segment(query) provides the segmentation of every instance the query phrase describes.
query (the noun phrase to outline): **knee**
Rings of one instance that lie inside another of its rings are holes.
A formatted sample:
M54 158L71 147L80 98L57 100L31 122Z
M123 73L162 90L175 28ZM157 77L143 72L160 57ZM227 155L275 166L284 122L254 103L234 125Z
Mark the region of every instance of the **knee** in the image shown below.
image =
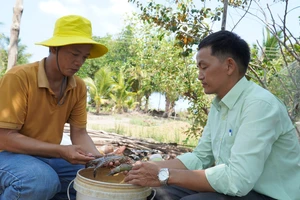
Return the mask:
M31 156L20 154L15 154L7 152L0 152L1 157L0 162L1 167L0 174L0 188L1 198L8 199L14 199L10 197L16 196L18 200L19 199L49 199L53 196L60 191L61 185L57 174L50 166L43 162ZM20 159L23 162L17 163ZM10 198L3 198L8 197Z
M37 168L32 171L28 174L27 178L22 180L24 188L23 189L27 190L28 188L28 193L32 193L32 194L37 196L41 198L35 198L37 199L49 199L59 192L61 188L61 184L59 179L58 176L54 170L50 169L45 170L45 169L36 167Z
M51 199L56 193L60 191L60 182L57 176L51 176L40 173L38 171L28 171L24 171L22 176L16 176L10 173L2 173L1 178L0 196L1 196L5 199L13 199L14 196L16 200L17 199Z
M23 197L28 197L23 199L51 199L54 195L60 191L61 185L58 176L54 170L50 167L46 165L42 164L43 165L36 164L35 166L28 168L23 172L23 176L19 179L20 185L20 196Z

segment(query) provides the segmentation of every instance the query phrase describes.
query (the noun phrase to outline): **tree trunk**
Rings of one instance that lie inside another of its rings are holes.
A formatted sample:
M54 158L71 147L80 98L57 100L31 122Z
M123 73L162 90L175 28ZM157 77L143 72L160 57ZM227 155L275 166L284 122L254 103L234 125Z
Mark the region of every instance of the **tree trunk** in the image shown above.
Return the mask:
M224 7L222 21L221 29L222 31L226 30L226 25L227 15L228 1L229 0L224 0Z
M141 111L142 101L142 96L141 95L137 95L136 100L138 103L135 107L134 110L137 111Z
M147 93L149 92L145 93L145 99L146 97L145 102L144 112L147 113L149 109L149 100L151 93Z
M8 60L7 71L11 69L16 64L18 52L18 41L20 29L21 15L22 17L23 7L23 0L16 0L16 3L14 8L13 9L13 16L11 30L10 38L10 42L8 48Z
M175 108L176 102L174 101L172 101L170 105L170 109L169 113L170 111L169 116L173 116L174 113L174 117L176 117Z
M96 106L96 114L99 114L100 112L100 104L97 103Z
M164 112L162 117L164 118L168 118L170 115L170 111L171 103L170 99L166 93L165 98L165 103L166 101L165 106L165 112Z

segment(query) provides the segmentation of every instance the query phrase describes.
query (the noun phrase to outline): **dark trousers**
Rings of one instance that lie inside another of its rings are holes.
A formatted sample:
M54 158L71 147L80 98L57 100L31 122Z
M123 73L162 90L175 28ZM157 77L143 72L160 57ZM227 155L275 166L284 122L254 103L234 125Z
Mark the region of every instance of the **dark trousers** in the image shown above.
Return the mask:
M254 191L250 191L246 196L240 197L235 197L222 194L214 192L198 192L186 189L181 187L175 186L166 186L162 187L154 188L152 193L148 198L148 200L273 200L273 198L268 197L264 195L258 193Z

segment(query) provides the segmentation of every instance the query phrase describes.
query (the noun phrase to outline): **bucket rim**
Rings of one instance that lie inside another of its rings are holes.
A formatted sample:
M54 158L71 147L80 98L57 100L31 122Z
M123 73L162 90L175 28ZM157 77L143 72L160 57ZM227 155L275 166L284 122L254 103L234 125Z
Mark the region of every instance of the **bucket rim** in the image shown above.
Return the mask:
M120 186L120 184L125 187L132 187L139 188L143 188L145 187L141 186L125 183L115 183L107 182L99 181L87 178L81 175L80 172L87 169L88 168L84 168L77 171L77 176L87 182L91 182L96 184L100 184L110 186Z

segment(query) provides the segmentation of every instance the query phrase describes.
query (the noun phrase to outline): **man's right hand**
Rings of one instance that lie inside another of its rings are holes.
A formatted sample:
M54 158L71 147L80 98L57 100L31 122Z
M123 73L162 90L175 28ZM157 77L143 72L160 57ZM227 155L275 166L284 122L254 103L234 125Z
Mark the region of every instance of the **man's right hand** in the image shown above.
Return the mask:
M66 160L72 164L81 164L85 165L88 161L95 159L95 157L89 153L84 151L84 149L79 145L61 145L60 152L61 159L62 158Z

